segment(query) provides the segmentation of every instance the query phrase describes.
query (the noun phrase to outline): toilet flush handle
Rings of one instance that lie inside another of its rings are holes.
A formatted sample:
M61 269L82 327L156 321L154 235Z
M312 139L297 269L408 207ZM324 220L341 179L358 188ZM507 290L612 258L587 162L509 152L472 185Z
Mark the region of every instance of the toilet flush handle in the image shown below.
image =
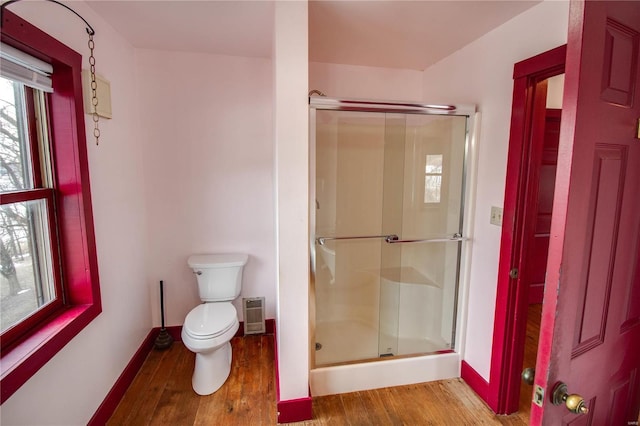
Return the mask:
M193 271L193 273L198 275L202 275L202 271Z

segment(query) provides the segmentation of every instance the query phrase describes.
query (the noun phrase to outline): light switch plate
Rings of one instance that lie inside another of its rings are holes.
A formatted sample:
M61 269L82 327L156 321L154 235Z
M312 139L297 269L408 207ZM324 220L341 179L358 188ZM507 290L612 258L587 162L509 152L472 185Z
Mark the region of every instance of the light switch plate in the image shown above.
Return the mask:
M491 209L490 223L497 226L502 226L503 218L503 208L494 206L492 206Z

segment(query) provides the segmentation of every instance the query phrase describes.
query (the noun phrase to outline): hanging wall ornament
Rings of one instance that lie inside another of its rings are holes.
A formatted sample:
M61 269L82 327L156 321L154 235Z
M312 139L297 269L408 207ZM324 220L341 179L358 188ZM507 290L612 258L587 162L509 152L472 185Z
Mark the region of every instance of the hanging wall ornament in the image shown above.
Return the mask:
M93 107L91 113L94 124L94 128L93 132L97 146L99 144L100 132L99 126L98 103L95 60L94 51L95 46L94 39L95 31L91 25L79 14L68 6L56 0L43 0L63 7L81 19L87 25L86 30L88 34L88 45L90 52L89 60L90 70L91 103ZM22 0L10 0L0 4L0 26L4 21L4 11L8 6Z

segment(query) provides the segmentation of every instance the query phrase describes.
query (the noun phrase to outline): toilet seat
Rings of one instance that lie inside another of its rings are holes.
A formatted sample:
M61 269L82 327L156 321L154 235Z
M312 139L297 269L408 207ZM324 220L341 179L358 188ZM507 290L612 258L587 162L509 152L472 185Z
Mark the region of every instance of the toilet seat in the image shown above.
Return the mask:
M191 338L201 340L211 339L221 335L233 328L237 320L237 313L235 307L228 301L223 303L205 303L199 305L188 313L183 326L183 329Z

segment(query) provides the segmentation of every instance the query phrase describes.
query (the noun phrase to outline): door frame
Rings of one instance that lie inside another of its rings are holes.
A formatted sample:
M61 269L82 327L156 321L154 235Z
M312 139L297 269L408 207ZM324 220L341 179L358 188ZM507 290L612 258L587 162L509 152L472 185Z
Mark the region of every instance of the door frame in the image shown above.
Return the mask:
M532 226L525 216L529 206L536 202L527 189L530 178L538 172L529 169L533 159L531 153L534 133L539 131L540 117L534 116L536 86L545 79L564 73L565 68L566 44L514 64L514 84L511 123L505 189L503 219L494 323L490 376L485 399L489 406L498 414L509 414L518 411L519 399L520 377L524 353L528 299L528 290L519 278L510 278L510 271L515 268L522 270L522 263L527 254L523 252L523 243Z

